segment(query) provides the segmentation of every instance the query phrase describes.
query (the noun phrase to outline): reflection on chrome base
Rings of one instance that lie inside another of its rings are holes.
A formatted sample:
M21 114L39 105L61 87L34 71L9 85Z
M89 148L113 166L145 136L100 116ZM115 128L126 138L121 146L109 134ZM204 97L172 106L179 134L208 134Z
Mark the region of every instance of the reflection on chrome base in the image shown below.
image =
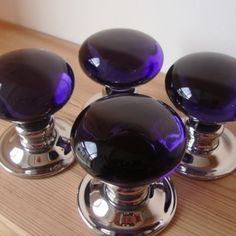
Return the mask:
M168 177L161 180L148 186L129 189L124 189L116 187L93 178L91 176L87 175L82 181L79 187L78 196L78 208L81 216L90 228L95 229L100 235L106 235L119 236L117 235L128 236L155 235L166 227L173 217L176 209L177 201L176 193L171 181ZM132 193L134 197L132 198Z
M55 118L53 123L50 127L46 127L42 133L38 132L24 132L25 139L14 126L10 126L3 134L0 138L0 164L4 169L13 174L22 177L38 178L50 176L59 173L73 163L74 157L70 145L70 134L71 126L70 122L63 120L59 118ZM53 130L53 135L50 137L44 134L51 130Z
M207 153L201 153L203 154L196 153L189 151L187 151L181 163L177 169L176 169L178 173L197 179L202 180L207 180L216 179L222 177L229 174L236 169L236 139L234 135L225 127L223 132L220 136L218 146L213 150Z

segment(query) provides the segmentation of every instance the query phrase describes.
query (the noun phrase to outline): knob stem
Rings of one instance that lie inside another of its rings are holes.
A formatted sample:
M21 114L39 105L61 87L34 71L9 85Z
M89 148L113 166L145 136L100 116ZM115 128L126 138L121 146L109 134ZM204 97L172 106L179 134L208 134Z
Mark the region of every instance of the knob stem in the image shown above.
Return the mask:
M126 93L131 93L131 94L135 92L135 88L134 87L126 88L120 89L122 88L116 88L108 86L105 86L105 89L104 94L107 95L112 95Z
M55 142L57 135L57 133L55 129L54 121L52 117L48 119L40 122L28 123L17 123L15 128L18 135L20 139L21 144L25 150L29 152L30 153L40 153L45 152L51 149L53 146ZM33 131L31 127L34 127ZM38 127L38 129L35 129L35 127Z
M129 188L121 187L109 184L106 184L106 193L109 201L115 206L120 208L123 207L127 208L141 205L145 200L148 196L149 192L149 190L148 186L135 187Z
M219 139L224 130L224 126L222 125L215 124L211 125L207 125L203 124L197 120L192 118L191 118L186 121L186 127L188 136L187 137L188 141L187 144L187 150L191 153L199 155L208 155L211 153L218 147L219 143Z

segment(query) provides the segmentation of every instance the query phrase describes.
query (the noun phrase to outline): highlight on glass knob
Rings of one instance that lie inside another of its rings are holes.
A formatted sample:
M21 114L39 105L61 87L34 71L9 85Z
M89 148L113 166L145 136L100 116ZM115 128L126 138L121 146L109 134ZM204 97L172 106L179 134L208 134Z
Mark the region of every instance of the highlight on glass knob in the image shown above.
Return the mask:
M55 54L41 49L20 49L0 56L0 118L14 123L0 136L0 162L1 166L11 173L23 177L43 177L52 175L61 171L67 167L73 162L74 158L70 145L70 134L71 126L70 122L60 118L53 118L52 115L61 108L69 99L72 93L74 86L74 76L71 67L61 58Z
M110 94L134 92L134 87L145 83L154 78L161 69L163 62L163 52L158 42L147 34L136 30L126 29L108 29L96 33L88 38L82 45L79 52L79 60L81 67L86 74L88 76L95 81L105 86L102 94L95 95L91 100L92 102L105 95Z
M185 132L183 123L176 113L165 104L147 96L136 94L121 94L106 97L94 102L83 110L77 118L72 128L71 139L72 148L80 164L88 174L81 182L78 193L78 199L79 211L84 221L95 230L106 235L146 235L159 232L166 227L174 215L177 203L175 188L168 176L180 162L185 150Z
M236 138L223 124L227 122L236 120L236 59L232 57L223 54L210 52L203 52L188 55L182 58L172 65L166 76L166 90L169 97L173 104L184 113L188 117L185 121L188 139L187 146L187 150L183 160L177 171L181 174L200 179L207 180L218 178L226 175L232 172L236 167Z

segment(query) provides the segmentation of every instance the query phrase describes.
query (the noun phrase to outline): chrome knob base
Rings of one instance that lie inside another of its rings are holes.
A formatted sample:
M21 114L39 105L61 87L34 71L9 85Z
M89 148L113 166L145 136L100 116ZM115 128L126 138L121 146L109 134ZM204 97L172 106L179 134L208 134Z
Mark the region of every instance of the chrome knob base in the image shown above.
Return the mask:
M71 123L60 118L50 118L48 123L47 123L38 130L33 127L35 129L29 129L27 123L17 123L16 126L12 125L6 130L0 138L0 164L4 169L10 173L20 177L38 178L52 176L62 171L73 163L74 159L70 145L70 135Z
M186 120L185 124L187 132L187 147L186 152L183 159L181 163L176 170L179 173L196 179L203 180L208 180L220 178L225 176L229 174L236 169L236 139L234 135L226 128L222 125L215 125L215 130L212 130L212 126L205 126L203 131L196 123L197 122Z
M164 229L171 220L175 213L177 202L177 198L175 189L170 178L165 177L155 183L146 186L127 188L118 187L104 182L94 178L89 175L86 175L79 186L78 195L78 207L80 215L90 228L94 229L98 234L107 235L139 236L144 235L155 235Z

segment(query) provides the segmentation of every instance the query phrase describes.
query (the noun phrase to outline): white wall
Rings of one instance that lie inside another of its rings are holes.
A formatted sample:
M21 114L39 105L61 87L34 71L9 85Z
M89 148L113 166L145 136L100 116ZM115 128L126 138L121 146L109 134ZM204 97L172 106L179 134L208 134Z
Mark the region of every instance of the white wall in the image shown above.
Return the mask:
M166 71L173 62L180 57L186 54L197 51L216 51L236 56L236 0L0 0L0 18L13 22L75 42L80 43L87 37L97 31L107 28L122 27L139 29L151 35L157 39L162 46L164 51L165 59L163 71Z

